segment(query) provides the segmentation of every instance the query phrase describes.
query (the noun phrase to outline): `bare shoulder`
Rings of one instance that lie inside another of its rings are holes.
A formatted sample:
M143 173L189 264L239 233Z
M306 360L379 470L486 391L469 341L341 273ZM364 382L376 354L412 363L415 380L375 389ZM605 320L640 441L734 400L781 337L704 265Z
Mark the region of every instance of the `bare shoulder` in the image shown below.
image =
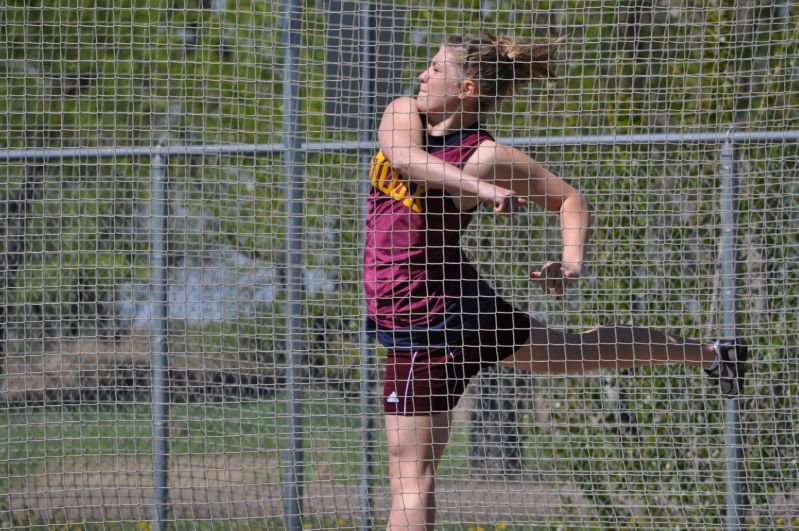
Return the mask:
M422 122L416 100L410 97L400 97L389 103L384 112L378 130L378 140L380 148L386 157L392 160L395 154L393 150L398 148L403 149L421 144L422 138Z
M402 96L391 101L387 106L384 113L419 113L417 102L415 98L408 96Z
M415 99L411 97L400 97L388 104L383 114L380 127L381 131L406 131L410 129L417 130L421 128L421 119L417 103Z
M464 170L486 180L493 182L503 177L504 169L509 168L513 160L513 152L514 148L500 144L493 140L486 140L480 144L465 165Z

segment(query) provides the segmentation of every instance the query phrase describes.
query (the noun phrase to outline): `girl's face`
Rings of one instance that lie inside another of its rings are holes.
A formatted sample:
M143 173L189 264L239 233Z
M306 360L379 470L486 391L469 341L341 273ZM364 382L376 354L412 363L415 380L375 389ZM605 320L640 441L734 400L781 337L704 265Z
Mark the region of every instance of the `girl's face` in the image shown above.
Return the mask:
M457 111L462 108L462 100L464 96L462 70L457 58L457 51L450 47L444 46L432 59L429 67L418 76L421 85L416 99L420 111L424 113L436 113Z

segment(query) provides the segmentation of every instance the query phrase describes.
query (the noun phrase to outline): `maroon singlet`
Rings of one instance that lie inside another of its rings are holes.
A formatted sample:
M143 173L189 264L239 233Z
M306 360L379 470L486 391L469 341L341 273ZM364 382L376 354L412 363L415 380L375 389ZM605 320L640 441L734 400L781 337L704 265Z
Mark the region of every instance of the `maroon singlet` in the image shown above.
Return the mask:
M447 192L439 189L428 189L409 180L394 170L381 151L372 158L370 170L371 189L369 194L364 257L364 280L368 317L378 328L391 330L418 329L434 326L445 318L445 310L457 304L462 295L463 266L468 263L460 247L461 236L472 218L472 212L460 212ZM461 168L481 143L493 137L487 132L476 127L437 137L425 134L425 149L437 158Z

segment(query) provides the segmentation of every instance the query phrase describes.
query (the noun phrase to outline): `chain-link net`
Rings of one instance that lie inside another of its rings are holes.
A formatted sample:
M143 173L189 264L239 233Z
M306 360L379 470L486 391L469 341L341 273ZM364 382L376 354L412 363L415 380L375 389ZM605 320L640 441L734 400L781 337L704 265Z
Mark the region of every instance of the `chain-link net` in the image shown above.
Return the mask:
M737 303L737 336L752 345L748 380L740 402L741 451L738 510L748 529L799 526L796 356L799 322L799 8L788 0L489 1L295 2L295 42L288 54L286 2L208 0L8 1L0 12L0 422L0 528L133 529L157 525L157 507L168 529L280 529L294 522L313 530L385 525L390 501L388 460L381 402L384 350L365 339L361 274L369 162L382 109L395 96L415 94L419 75L448 36L489 32L539 42L567 36L559 49L556 81L540 82L503 104L486 124L499 140L517 146L583 192L590 202L593 228L581 279L563 300L543 295L528 274L561 255L559 218L536 207L503 219L480 207L462 243L481 275L514 305L552 327L574 331L602 325L644 325L706 342L723 336L731 296ZM725 524L730 463L722 396L698 368L671 365L560 376L487 369L476 376L453 415L450 442L437 471L437 520L442 529L719 528ZM735 234L734 295L725 292L719 243L729 229ZM166 417L153 419L154 363L165 359ZM724 178L736 184L737 224L725 227L721 209ZM286 496L298 496L298 520L291 520ZM287 201L288 179L301 194L299 203ZM297 75L297 85L286 87L287 71ZM163 435L168 443L164 453L153 442Z

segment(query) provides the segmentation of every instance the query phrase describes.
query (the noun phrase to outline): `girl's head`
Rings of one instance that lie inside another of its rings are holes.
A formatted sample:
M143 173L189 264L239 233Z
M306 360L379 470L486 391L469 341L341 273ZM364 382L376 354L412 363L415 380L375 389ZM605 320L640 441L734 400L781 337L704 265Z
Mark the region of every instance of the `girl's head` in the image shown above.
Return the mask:
M555 79L552 62L555 47L563 42L563 38L544 44L529 44L520 42L508 37L496 37L489 34L484 37L468 36L452 36L434 57L429 68L419 75L421 86L417 100L422 112L454 112L461 111L481 113L495 109L502 98L511 95L523 84L533 79Z

